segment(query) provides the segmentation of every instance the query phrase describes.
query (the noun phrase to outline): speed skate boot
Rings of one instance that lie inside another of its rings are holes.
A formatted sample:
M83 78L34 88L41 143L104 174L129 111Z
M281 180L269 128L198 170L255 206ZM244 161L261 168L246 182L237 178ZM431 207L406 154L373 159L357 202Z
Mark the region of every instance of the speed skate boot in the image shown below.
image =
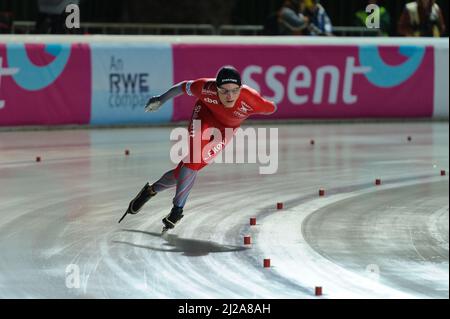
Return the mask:
M150 183L147 183L138 194L130 203L128 209L119 221L119 223L122 221L127 214L137 214L148 200L157 194L149 184Z
M162 221L164 225L163 228L162 232L163 234L169 230L174 228L177 222L183 218L183 208L181 207L173 206L173 207L169 215L166 216Z

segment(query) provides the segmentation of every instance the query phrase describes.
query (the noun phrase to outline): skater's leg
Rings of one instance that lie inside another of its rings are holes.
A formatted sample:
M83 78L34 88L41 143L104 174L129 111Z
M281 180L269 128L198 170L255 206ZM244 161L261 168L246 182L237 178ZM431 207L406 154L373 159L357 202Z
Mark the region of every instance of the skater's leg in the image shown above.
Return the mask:
M169 229L174 228L176 223L183 217L183 208L186 202L188 196L194 184L194 182L198 172L198 170L189 168L181 163L180 162L181 166L176 169L175 175L177 178L177 183L176 194L173 200L173 207L169 215L168 215L162 220L164 225L163 233Z
M156 192L160 192L173 187L177 184L177 180L175 177L175 169L174 169L167 172L156 182L152 185L153 190Z
M198 171L189 168L183 165L180 169L178 175L176 187L176 194L173 200L174 207L175 206L183 208L185 205L188 196L194 184Z

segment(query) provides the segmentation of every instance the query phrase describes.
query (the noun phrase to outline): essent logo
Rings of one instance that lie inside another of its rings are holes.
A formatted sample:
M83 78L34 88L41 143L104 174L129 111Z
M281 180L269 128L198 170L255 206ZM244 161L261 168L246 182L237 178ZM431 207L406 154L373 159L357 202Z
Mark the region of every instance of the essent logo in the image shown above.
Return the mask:
M322 104L328 94L328 99L324 103L336 104L340 97L345 104L353 104L357 102L358 96L353 93L353 83L356 75L364 74L370 71L370 67L362 66L357 65L355 57L347 57L344 71L334 65L324 65L314 70L307 65L297 65L292 70L282 65L272 65L266 70L257 65L250 65L245 68L242 74L243 82L261 92L260 84L253 79L253 75L263 75L266 85L274 94L271 96L264 96L278 104L287 98L291 104L298 105L302 105L307 103L318 104ZM342 73L344 73L343 78L343 83L341 83ZM327 92L326 82L329 83ZM311 96L309 91L313 91Z
M384 88L391 88L402 84L412 77L421 65L425 55L425 48L417 46L401 46L398 52L408 59L399 65L389 65L381 58L378 45L364 45L358 47L357 56L347 55L343 66L325 63L319 66L303 65L296 65L289 67L282 65L272 65L265 67L258 65L248 65L242 72L243 82L261 92L261 85L267 87L270 95L264 95L264 97L273 101L277 104L286 101L293 105L299 105L312 104L317 105L328 104L332 105L340 103L348 105L357 104L361 92L353 89L355 84L362 75L375 87ZM387 50L387 54L398 55L394 50Z

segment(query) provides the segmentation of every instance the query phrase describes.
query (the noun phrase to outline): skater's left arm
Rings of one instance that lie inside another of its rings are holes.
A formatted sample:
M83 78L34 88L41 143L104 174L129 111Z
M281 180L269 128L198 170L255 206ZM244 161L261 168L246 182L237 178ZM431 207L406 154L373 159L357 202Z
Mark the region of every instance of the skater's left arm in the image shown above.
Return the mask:
M258 113L265 115L269 115L275 113L277 110L277 105L273 102L265 99L261 97L262 101L263 100L261 104L261 111Z
M256 113L258 114L269 115L274 113L277 111L277 107L275 103L264 98L255 90L249 87L245 86L246 90L248 93L249 100L251 105L253 105L257 106Z

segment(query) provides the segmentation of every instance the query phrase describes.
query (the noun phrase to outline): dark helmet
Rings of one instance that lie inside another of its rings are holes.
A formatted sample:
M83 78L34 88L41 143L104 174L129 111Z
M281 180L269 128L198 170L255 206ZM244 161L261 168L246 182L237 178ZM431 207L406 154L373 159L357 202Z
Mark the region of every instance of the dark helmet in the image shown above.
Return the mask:
M238 71L232 66L223 66L218 72L216 78L216 83L218 87L222 86L224 84L231 83L236 84L241 87L241 77Z

